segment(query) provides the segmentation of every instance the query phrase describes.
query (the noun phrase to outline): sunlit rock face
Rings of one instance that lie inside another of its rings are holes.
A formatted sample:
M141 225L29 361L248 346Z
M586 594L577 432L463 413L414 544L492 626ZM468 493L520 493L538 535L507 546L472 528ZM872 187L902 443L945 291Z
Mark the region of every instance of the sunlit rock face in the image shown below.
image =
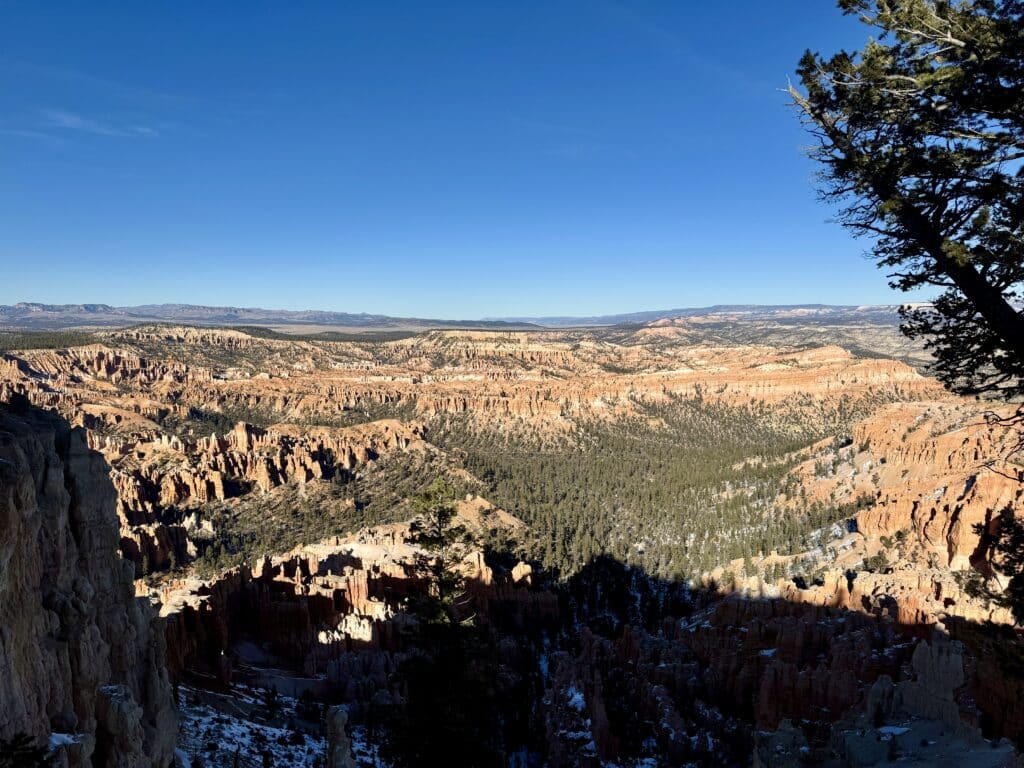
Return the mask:
M268 558L251 567L238 567L207 581L192 579L168 582L157 595L167 627L170 672L177 677L190 667L227 678L224 655L240 643L255 641L291 668L351 686L350 654L355 651L387 654L401 650L402 625L410 620L401 607L408 596L430 591L430 579L424 564L432 555L417 544L408 523L375 527ZM558 614L557 600L553 594L531 590L531 567L523 562L499 573L486 563L481 551L469 549L458 567L465 577L466 598L460 616L501 614L504 619L521 624L554 620ZM456 522L474 531L481 500L468 499L460 504ZM523 524L504 512L501 524L512 529ZM392 661L367 662L365 658L357 663L394 665Z
M233 330L168 327L134 328L98 334L103 343L58 350L28 350L5 355L0 366L0 402L19 392L40 406L57 409L72 423L89 429L89 445L107 458L117 492L123 555L135 562L137 575L167 569L195 558L197 537L213 533L193 512L217 504L352 473L393 452L431 450L429 424L457 417L475 429L552 439L570 435L579 425L645 416L644 408L678 398L698 397L734 405L757 401L786 413L789 421L814 420L818 410L903 399L942 397L937 384L900 361L858 358L834 343L797 351L760 344L711 343L701 339L698 324L661 321L626 333L439 331L382 343L296 341L258 338ZM370 419L370 414L399 413L401 418Z
M87 447L83 430L73 429L57 415L43 413L23 401L13 406L0 406L0 624L0 738L9 739L22 732L43 742L55 733L62 760L81 766L165 766L170 765L177 726L165 664L163 628L147 600L134 597L132 565L119 557L115 493L102 457Z
M1014 448L1019 436L1015 428L997 422L991 416L1010 413L1006 408L990 410L962 400L891 403L854 425L848 446L825 450L793 471L808 498L839 503L861 500L853 531L865 544L855 554L875 554L882 548L897 570L904 564L921 573L937 569L946 575L974 568L986 576L995 574L986 536L997 530L1001 516L1011 515L1024 504L1024 471L1015 460ZM1009 614L973 615L966 618L1006 621ZM836 563L837 568L854 561L852 554ZM942 599L951 598L949 585L938 590L946 593ZM938 593L922 584L922 593Z
M63 491L70 528L86 513L70 479L79 454L107 459L111 480L87 494L118 514L112 542L135 567L138 594L162 603L169 675L178 681L193 672L224 693L232 683L300 686L350 707L348 726L358 725L361 705L401 706L400 670L407 646L405 599L431 589L408 525L351 525L361 531L324 540L301 529L281 547L265 546L246 565L190 570L232 515L289 519L283 498L343 521L360 518L346 482L396 458L441 457L450 476L487 495L459 458L460 447L433 436L456 419L467 435L555 444L593 425L643 424L642 437L656 436L674 399L756 408L794 433L829 417L843 432L779 458L788 481L765 497L765 514L783 516L809 502L850 507L804 551L752 554L709 571L678 604L669 597L682 587L634 569L593 589L605 597L628 581L633 590L618 614L574 586L555 585L537 564L488 561L474 544L460 567L467 580L458 618L494 630L494 660L531 685L535 730L551 765L599 765L657 753L677 763L756 758L764 765L782 765L777 756L834 753L863 764L874 748L848 732L887 735L860 721L873 703L887 717L965 724L959 749L978 735L1024 733L1023 688L979 627L1013 621L1006 609L967 593L956 572L999 573L982 533L1022 503L1020 468L1001 458L1009 446L1007 433L983 419L983 406L953 397L902 361L859 357L832 343L782 348L760 343L710 343L694 322L660 321L638 329L539 333L435 332L383 343L292 341L212 329L142 328L106 333L100 346L12 353L0 360L0 401L24 396L86 429L87 437L52 438L54 457L21 461L31 479L17 495L20 527L30 506L49 509ZM33 636L59 636L55 648L18 646L18 665L63 681L58 693L27 695L18 722L33 733L82 733L63 749L71 761L120 755L131 766L138 742L162 760L159 685L137 682L148 663L142 637L157 647L143 608L80 609L89 620L70 619L66 605L121 605L102 573L121 573L127 565L89 536L50 534L43 514L33 536L48 548L34 576L48 614ZM472 493L459 507L459 520L479 538L498 529L530 538L526 525ZM345 732L335 716L329 741L344 765ZM7 591L11 605L24 609L20 591ZM29 573L33 565L19 559L11 573ZM728 492L743 483L743 460ZM74 596L45 603L52 590Z

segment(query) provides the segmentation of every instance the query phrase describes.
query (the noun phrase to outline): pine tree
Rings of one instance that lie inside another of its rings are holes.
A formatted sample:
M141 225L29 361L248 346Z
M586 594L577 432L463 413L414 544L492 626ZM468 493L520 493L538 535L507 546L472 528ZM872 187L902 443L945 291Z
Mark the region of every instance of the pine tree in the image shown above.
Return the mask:
M839 0L843 12L857 15L878 34L858 53L841 52L827 59L807 51L797 69L804 91L791 86L789 92L817 141L810 154L821 166L822 196L838 205L841 222L855 233L873 239L872 252L881 267L889 268L891 285L902 290L936 286L944 291L932 305L904 309L904 333L924 339L936 356L935 373L959 393L994 393L1007 397L1024 394L1024 317L1019 304L1024 273L1024 175L1020 170L1024 154L1024 4L1019 0Z
M456 493L454 488L447 480L439 477L423 492L414 498L412 506L417 516L411 525L414 541L427 553L420 557L420 566L431 574L440 612L436 616L445 616L452 600L463 584L463 577L455 568L458 553L457 544L465 535L465 528L451 524L456 514Z
M1021 304L1024 273L1024 5L1021 0L839 0L843 12L856 15L879 33L858 53L841 52L827 59L806 51L797 70L804 90L788 89L817 142L810 155L821 164L822 196L839 205L841 222L857 234L873 238L872 252L879 265L890 269L891 286L904 290L930 286L944 291L931 305L903 309L903 330L911 338L923 338L935 357L934 372L954 392L1017 400L1024 394L1024 312ZM1011 606L1018 620L1024 620L1024 533L1012 514L1006 514L992 545L1011 582L999 600ZM993 419L1019 431L1024 422L1024 405L1013 416ZM884 568L884 558L872 558L871 568ZM1024 432L1020 434L1016 451L1024 450Z

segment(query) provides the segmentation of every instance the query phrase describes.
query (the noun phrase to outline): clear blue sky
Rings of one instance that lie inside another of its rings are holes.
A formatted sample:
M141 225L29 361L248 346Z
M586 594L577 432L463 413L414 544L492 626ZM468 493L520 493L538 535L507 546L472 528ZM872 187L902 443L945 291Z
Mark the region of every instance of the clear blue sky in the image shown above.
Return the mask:
M861 47L868 31L823 0L509 2L48 3L0 2L0 301L141 303L162 302L326 309L437 317L602 313L722 303L898 303L881 273L815 199L804 135L781 90L804 48Z

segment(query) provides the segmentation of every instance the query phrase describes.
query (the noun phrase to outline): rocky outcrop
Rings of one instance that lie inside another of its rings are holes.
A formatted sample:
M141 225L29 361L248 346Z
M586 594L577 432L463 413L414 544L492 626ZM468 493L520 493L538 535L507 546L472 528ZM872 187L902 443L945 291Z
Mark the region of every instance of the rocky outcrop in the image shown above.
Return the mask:
M357 534L302 547L288 554L267 559L252 567L235 568L210 581L187 580L168 584L158 595L167 624L168 665L175 680L193 672L213 677L225 684L240 675L238 660L253 662L251 648L260 647L259 663L287 670L308 680L317 691L329 686L331 698L360 706L401 700L400 691L394 690L394 674L408 650L406 638L416 619L406 612L405 598L427 592L431 580L424 568L425 552L415 544L408 523L365 529ZM465 595L454 607L460 619L513 632L554 623L560 612L555 594L532 588L530 567L520 563L509 569L488 565L479 552L471 552L463 563L466 581ZM461 506L475 508L477 502L468 500Z
M854 443L865 447L879 485L875 504L857 515L858 529L867 536L891 536L900 530L909 531L922 550L952 570L965 570L975 565L985 570L987 553L982 549L980 529L991 528L1002 514L1020 507L1024 500L1024 472L1004 458L1015 435L1012 429L986 423L979 412L959 411L918 405L900 408L891 407L855 427Z
M139 576L187 562L196 552L192 537L199 525L201 536L214 532L194 518L197 507L253 493L267 493L278 487L330 479L338 473L349 473L393 451L425 449L422 427L389 419L346 428L298 428L287 424L264 430L240 421L229 433L190 441L161 433L137 435L133 441L113 436L89 433L89 444L104 454L112 466L111 479L117 491L123 556L135 562Z
M135 598L132 565L119 557L115 493L101 455L88 449L83 430L71 428L64 420L18 400L11 406L0 405L0 628L0 739L24 732L41 741L56 733L58 748L70 765L133 767L170 765L177 723L165 665L163 628L146 600Z
M356 768L356 763L351 754L350 741L346 733L347 711L341 707L333 707L326 713L326 735L328 745L326 759L326 768Z
M424 429L417 423L383 420L354 427L300 426L310 424L346 424L384 414L443 422L454 420L470 428L561 439L581 423L649 415L650 407L680 397L699 397L745 406L756 400L779 412L779 419L797 431L805 419L821 419L824 411L874 406L891 400L942 397L938 385L896 360L858 358L836 345L796 350L749 344L667 344L659 334L616 337L616 342L585 332L433 332L386 343L324 342L261 338L238 331L163 326L134 328L103 334L107 343L62 350L28 350L5 356L0 372L0 400L19 393L89 429L90 445L104 454L114 469L123 533L123 553L134 560L140 574L189 561L191 532L180 518L197 508L352 471L386 452L423 445ZM241 423L226 431L220 422L229 415L262 425ZM217 434L206 432L216 422Z
M770 583L760 576L737 576L729 586L719 589L724 593L734 593L750 599L781 599L794 603L862 612L894 621L900 625L926 628L937 627L947 630L957 622L991 623L1009 626L1014 623L1011 612L981 596L969 593L953 573L942 567L913 566L903 563L880 572L835 567L835 561L825 561L811 585L784 577ZM712 572L704 584L705 589L720 580L724 567ZM860 555L852 548L841 553L841 557L859 564ZM744 561L738 560L729 564L733 572L740 572ZM754 567L771 559L759 559Z
M232 569L208 583L193 579L170 583L159 592L163 613L168 619L168 658L174 674L190 666L221 674L221 657L238 641L255 638L278 658L311 674L324 672L335 657L353 648L377 650L392 646L395 603L415 588L423 588L424 579L416 574L409 546L399 543L394 550L356 540L376 537L373 529L346 543L313 545L281 557L269 558L250 569L247 565Z
M1024 689L1016 660L1024 653L1024 642L1012 631L948 616L942 622L922 623L900 612L899 600L874 591L881 586L841 572L805 589L762 585L760 592L690 591L678 584L651 581L634 569L597 561L571 582L573 640L551 653L543 707L551 765L623 764L654 754L672 764L746 764L753 752L756 766L790 768L802 765L864 766L887 763L895 733L917 735L900 741L900 754L940 756L943 751L972 757L956 765L1009 766L1015 753L1009 744L988 739L1021 739ZM922 739L938 747L922 751Z
M994 532L1002 515L1011 514L1024 503L1024 474L1009 454L1018 437L1017 431L986 418L982 408L962 402L891 403L855 425L849 445L826 449L795 470L805 498L832 503L857 503L856 532L874 545L867 547L873 555L881 542L898 559L918 565L934 565L956 572L974 568L986 576L992 575L991 553L986 549L984 532ZM900 535L899 554L889 540Z
M870 725L907 718L930 722L959 739L957 747L1001 756L1003 766L1014 751L1007 746L996 753L976 725L983 719L990 727L1004 702L975 698L964 648L936 633L923 640L892 622L861 614L780 601L749 601L735 596L655 633L629 624L614 638L582 629L575 655L559 654L552 662L556 670L544 698L552 765L596 765L633 756L646 738L649 750L675 763L729 764L769 745L756 765L789 766L822 764L828 759L842 758L834 765L874 765L870 750L858 740L867 729L871 743L886 741ZM988 727L986 736L1017 735L1021 732ZM855 727L848 719L870 709L867 722ZM884 765L889 754L884 743L878 761ZM753 734L740 724L752 725Z
M342 429L317 428L299 429L285 424L267 431L241 421L224 436L212 435L194 442L187 442L163 435L138 440L129 449L108 440L97 440L97 447L104 450L115 469L115 484L118 489L121 514L131 526L154 521L153 513L165 508L199 505L240 495L251 489L265 492L285 484L310 482L331 477L335 472L351 470L393 450L403 450L422 445L422 427L389 420Z
M402 410L425 417L459 415L481 426L522 421L517 427L540 433L561 433L583 419L636 414L635 401L660 402L671 396L701 396L744 405L754 399L776 405L812 396L829 405L942 396L939 386L900 361L857 358L837 346L795 351L753 345L667 344L639 337L627 345L601 341L576 333L435 332L377 345L350 343L316 345L306 342L255 338L236 331L153 328L124 330L109 337L129 350L96 345L68 350L29 352L10 358L0 370L0 388L24 392L37 402L64 409L71 419L87 404L95 406L89 418L110 431L124 431L127 426L145 428L130 415L156 420L170 412L186 418L191 408L215 412L250 410L273 414L282 421L332 418L356 411ZM129 348L162 349L168 360L146 357ZM243 368L213 366L221 357ZM207 366L181 364L175 360L203 360Z
M117 384L131 383L135 386L151 385L160 382L182 382L188 379L205 379L210 376L206 371L191 369L188 365L162 361L152 361L133 353L110 349L101 345L90 345L61 350L49 350L33 354L26 368L30 374L43 375L60 384L74 385L76 379L88 377Z

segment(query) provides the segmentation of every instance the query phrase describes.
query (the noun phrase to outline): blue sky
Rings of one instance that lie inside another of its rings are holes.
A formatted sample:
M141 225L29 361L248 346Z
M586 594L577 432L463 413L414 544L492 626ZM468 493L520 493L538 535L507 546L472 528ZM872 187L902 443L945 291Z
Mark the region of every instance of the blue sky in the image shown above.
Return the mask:
M804 48L860 47L868 32L824 0L734 0L730 2L377 2L52 4L0 1L0 301L141 303L166 302L361 311L436 317L604 313L720 303L898 303L882 274L814 196L811 164L800 153L807 141L781 90Z

